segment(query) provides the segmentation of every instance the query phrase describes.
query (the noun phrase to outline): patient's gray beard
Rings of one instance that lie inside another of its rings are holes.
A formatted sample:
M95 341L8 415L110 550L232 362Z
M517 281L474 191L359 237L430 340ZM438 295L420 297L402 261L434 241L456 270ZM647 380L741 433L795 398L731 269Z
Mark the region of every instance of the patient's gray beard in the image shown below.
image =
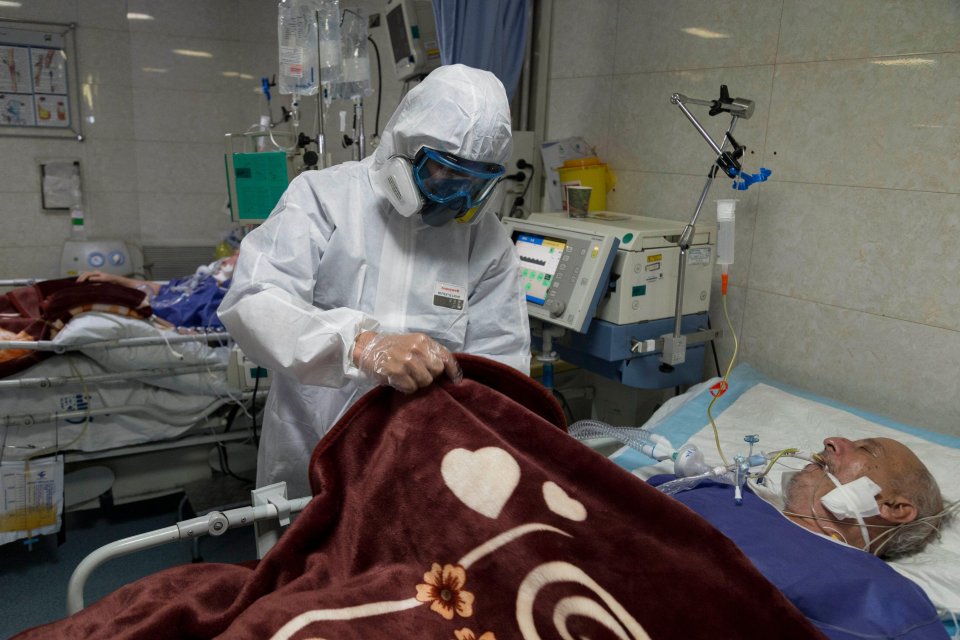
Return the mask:
M784 501L784 510L796 513L808 513L810 508L810 499L820 481L811 474L800 472L783 475L783 486L781 491Z

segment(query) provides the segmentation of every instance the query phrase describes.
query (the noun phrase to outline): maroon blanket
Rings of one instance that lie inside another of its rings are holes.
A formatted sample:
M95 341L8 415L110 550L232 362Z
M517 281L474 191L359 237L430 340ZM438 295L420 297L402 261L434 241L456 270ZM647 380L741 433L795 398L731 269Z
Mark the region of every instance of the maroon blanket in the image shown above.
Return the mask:
M206 564L175 567L128 585L68 619L23 633L19 638L277 638L308 639L435 638L439 640L483 640L583 638L819 638L823 637L750 563L731 542L700 517L566 435L560 407L542 387L513 370L479 358L460 356L466 377L460 386L444 381L409 397L382 387L364 396L315 450L310 466L314 499L262 561L245 565Z
M117 284L100 282L89 282L77 283L75 277L43 281L35 284L14 289L0 297L0 340L34 341L52 339L72 317L88 311L103 311L131 317L148 318L152 313L150 306L146 304L144 292ZM26 369L52 353L50 352L15 350L0 350L0 379Z

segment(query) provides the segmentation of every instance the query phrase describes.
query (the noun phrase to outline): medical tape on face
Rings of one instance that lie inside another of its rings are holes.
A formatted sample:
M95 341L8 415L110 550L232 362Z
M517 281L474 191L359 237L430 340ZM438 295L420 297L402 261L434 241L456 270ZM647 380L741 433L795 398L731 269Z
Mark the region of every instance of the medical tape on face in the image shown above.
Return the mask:
M881 491L880 487L865 475L849 483L843 484L829 471L825 471L826 475L834 484L836 488L824 495L821 499L823 506L836 516L842 519L853 517L857 520L864 540L864 550L869 550L870 538L867 527L864 521L864 516L872 516L880 513L875 497Z

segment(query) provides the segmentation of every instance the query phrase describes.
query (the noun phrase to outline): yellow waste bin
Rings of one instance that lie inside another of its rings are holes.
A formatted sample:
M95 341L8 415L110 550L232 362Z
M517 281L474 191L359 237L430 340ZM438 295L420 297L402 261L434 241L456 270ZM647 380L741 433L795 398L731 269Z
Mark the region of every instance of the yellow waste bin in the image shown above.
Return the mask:
M592 188L587 211L601 211L606 210L606 193L615 187L616 181L615 176L606 164L602 162L596 157L590 157L564 161L563 166L557 168L560 184L563 209L566 210L566 186L584 186Z

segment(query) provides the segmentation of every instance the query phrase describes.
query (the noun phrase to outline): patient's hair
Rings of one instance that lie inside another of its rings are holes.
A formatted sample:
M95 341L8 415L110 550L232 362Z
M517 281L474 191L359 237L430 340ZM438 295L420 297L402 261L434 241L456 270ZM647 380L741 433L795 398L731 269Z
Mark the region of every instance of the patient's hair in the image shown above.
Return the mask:
M939 536L940 529L946 525L952 514L944 511L944 501L939 487L933 476L922 464L897 478L894 489L911 500L917 509L917 516L915 520L892 529L889 535L884 535L880 545L875 552L878 556L886 560L900 558L919 552L930 542Z

